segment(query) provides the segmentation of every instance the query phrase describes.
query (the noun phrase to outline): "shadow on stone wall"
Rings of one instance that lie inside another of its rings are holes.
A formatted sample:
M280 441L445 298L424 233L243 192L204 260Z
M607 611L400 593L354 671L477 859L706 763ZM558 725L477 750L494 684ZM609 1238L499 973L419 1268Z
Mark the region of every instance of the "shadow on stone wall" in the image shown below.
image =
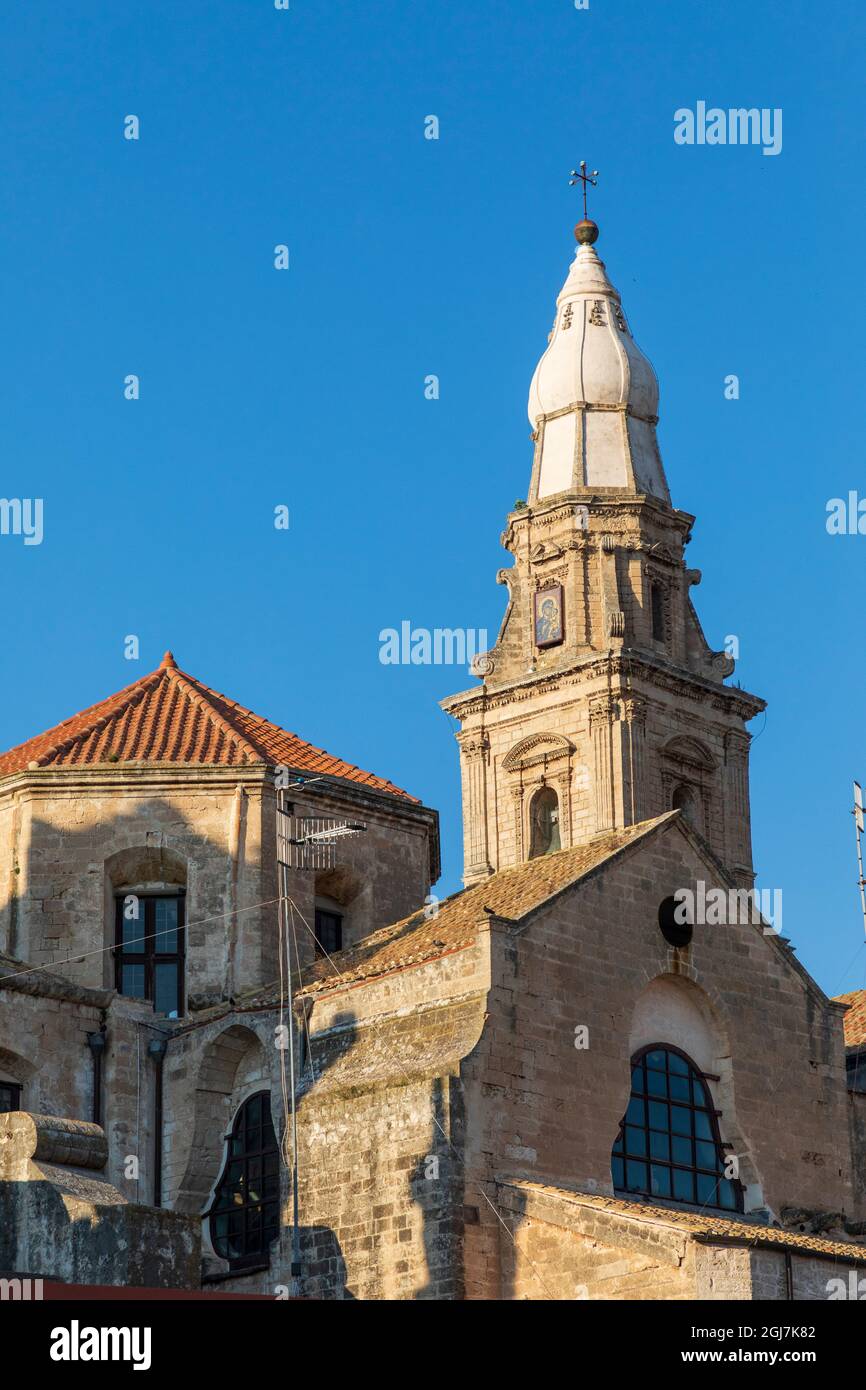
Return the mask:
M198 1284L200 1244L196 1223L181 1214L128 1203L101 1175L108 1154L104 1134L97 1125L16 1111L0 1115L0 1271L71 1283L164 1288L195 1289Z
M430 1145L426 1154L419 1158L409 1175L410 1200L421 1210L423 1223L423 1240L428 1281L413 1294L416 1300L451 1300L462 1296L462 1202L463 1180L461 1105L458 1111L453 1099L453 1086L436 1077L431 1086L432 1121ZM461 1131L461 1144L455 1144L455 1127Z

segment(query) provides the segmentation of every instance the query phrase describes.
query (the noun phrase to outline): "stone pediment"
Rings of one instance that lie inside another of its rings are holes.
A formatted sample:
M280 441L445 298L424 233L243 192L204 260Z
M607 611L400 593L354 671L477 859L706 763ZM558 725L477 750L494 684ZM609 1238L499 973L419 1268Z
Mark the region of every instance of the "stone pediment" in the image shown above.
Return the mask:
M712 771L715 767L715 761L706 747L698 740L685 736L681 736L672 739L665 745L662 751L665 758L673 762L683 764L701 771Z
M559 760L569 758L574 750L573 744L562 736L552 733L538 733L530 736L522 740L512 748L503 760L503 770L508 771L522 770L542 764L548 765Z
M532 562L536 564L561 558L565 552L561 547L553 543L542 541L532 548L531 555Z

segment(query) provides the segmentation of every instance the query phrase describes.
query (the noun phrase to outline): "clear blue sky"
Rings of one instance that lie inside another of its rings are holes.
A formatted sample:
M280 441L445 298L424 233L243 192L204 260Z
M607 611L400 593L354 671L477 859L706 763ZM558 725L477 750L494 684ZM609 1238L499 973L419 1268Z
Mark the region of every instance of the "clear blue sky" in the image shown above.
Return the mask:
M377 633L407 617L415 626L497 628L503 608L498 537L509 506L527 491L531 458L525 396L572 253L577 202L567 171L583 156L603 172L591 207L603 230L599 249L662 384L660 443L675 503L698 516L688 561L705 573L695 599L711 644L740 636L738 680L770 701L754 728L752 802L758 882L784 890L784 930L829 993L866 983L851 820L851 777L866 778L862 712L865 537L828 537L826 500L866 486L861 423L864 11L851 0L836 4L598 0L581 12L568 0L473 0L472 4L293 0L287 14L267 0L73 1L5 6L0 21L2 183L2 494L45 499L44 544L0 537L5 619L0 745L9 747L147 672L170 645L183 669L312 740L396 781L441 810L445 869L439 893L455 888L461 868L457 747L438 699L471 683L461 669L381 666ZM673 112L697 104L783 108L783 150L675 145ZM273 246L290 245L291 270L273 270ZM123 638L141 637L141 662L123 660ZM126 374L141 375L141 400L123 400ZM725 374L740 376L741 400L723 399ZM141 140L123 139L125 115L140 116ZM274 530L273 507L290 507L291 530ZM441 399L424 400L426 374L441 377ZM427 114L441 119L439 142L422 138Z

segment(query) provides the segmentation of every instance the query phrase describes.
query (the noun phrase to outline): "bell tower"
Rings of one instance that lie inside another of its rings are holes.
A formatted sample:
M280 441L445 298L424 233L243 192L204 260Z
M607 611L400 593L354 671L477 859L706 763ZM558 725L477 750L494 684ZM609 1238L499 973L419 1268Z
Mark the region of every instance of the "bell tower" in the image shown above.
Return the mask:
M530 385L529 408L534 454L528 497L508 515L501 542L514 561L496 577L508 590L507 606L495 647L475 661L481 684L441 703L460 723L465 883L472 884L492 872L678 807L743 888L752 886L747 722L766 707L763 700L725 682L735 669L732 657L709 649L690 596L702 575L686 566L685 553L695 519L671 503L656 436L659 392L654 369L635 341L618 294L594 248L599 228L585 217L575 229L578 248L557 302L553 328Z

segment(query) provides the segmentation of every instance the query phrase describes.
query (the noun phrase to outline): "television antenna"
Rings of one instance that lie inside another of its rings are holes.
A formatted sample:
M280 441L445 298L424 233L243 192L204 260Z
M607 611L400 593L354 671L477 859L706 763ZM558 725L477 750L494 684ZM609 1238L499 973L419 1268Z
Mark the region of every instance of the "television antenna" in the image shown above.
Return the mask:
M864 811L863 794L860 784L854 780L854 806L853 811L858 864L858 881L864 925L864 932L866 932L866 879L864 879L861 837L864 831Z
M326 869L335 865L335 841L366 831L364 823L324 817L296 816L286 788L277 788L276 843L279 890L278 929L285 949L281 948L281 972L284 965L289 1013L287 1044L289 1056L289 1075L288 1094L290 1114L292 1199L293 1203L291 1277L298 1280L302 1272L299 1227L299 1177L293 994L289 876L292 871Z

